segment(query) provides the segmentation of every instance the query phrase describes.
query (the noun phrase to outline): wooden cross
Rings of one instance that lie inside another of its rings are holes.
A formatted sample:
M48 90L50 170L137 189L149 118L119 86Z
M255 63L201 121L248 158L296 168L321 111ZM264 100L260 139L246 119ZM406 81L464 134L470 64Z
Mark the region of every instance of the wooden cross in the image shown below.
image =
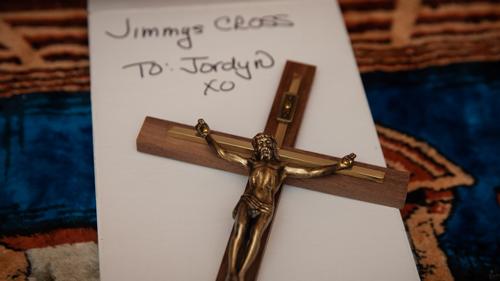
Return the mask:
M279 150L279 156L285 162L298 165L311 167L329 165L339 162L339 158L300 150L294 147L312 84L315 72L314 66L287 61L265 128L263 132L275 137ZM399 208L403 206L406 195L406 190L409 177L409 173L356 162L351 169L338 171L335 175L317 178L305 179L288 178L285 183L303 188L389 206ZM137 139L137 150L142 152L175 159L214 168L241 174L248 173L242 167L231 164L221 159L211 150L202 137L198 136L194 127L150 117L146 117ZM253 150L250 139L213 131L213 137L224 149L248 158L251 157ZM258 256L245 277L246 281L255 281L271 228L271 224L262 237L262 241ZM227 273L227 263L228 253L226 249L216 281L225 281ZM277 207L281 191L281 187L275 197L275 207Z

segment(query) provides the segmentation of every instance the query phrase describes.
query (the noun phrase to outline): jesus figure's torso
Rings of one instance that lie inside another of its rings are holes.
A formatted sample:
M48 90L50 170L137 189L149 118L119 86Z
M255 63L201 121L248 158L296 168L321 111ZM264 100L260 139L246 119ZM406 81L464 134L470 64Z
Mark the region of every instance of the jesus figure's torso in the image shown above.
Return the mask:
M249 180L249 189L244 193L251 194L264 203L274 205L274 196L281 186L284 179L285 179L284 166L274 162L261 160L253 162L250 169Z

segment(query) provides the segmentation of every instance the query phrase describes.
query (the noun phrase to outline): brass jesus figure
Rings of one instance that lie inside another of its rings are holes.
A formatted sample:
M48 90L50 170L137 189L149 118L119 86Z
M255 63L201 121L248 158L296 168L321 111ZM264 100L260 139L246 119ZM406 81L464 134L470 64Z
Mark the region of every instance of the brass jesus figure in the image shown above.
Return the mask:
M246 273L251 266L257 255L260 248L261 238L273 218L275 203L275 195L287 177L306 178L325 176L332 174L341 169L348 169L352 167L356 155L352 153L342 158L340 162L329 166L311 167L299 167L290 165L280 160L275 139L271 136L261 133L257 134L252 140L253 154L252 158L245 158L237 154L224 150L212 136L209 127L203 119L199 119L195 128L200 137L204 137L209 146L213 148L219 157L227 161L238 164L246 168L249 174L248 184L233 212L233 217L235 221L229 242L228 257L228 270L227 281L244 281Z

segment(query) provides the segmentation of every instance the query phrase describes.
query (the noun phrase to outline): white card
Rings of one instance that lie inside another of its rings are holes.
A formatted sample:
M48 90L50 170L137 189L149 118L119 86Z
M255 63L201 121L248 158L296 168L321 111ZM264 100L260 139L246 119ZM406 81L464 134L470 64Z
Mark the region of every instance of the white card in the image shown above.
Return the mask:
M286 59L317 65L317 72L296 147L338 157L355 151L360 161L384 166L383 157L338 6L333 1L319 0L313 2L221 3L217 4L110 10L94 8L89 15L95 167L101 280L215 280L233 223L231 212L245 187L246 177L136 152L135 142L140 126L147 115L193 125L202 116L213 129L250 138L264 128ZM284 185L281 201L259 275L259 280L419 280L399 211L391 208L323 194Z

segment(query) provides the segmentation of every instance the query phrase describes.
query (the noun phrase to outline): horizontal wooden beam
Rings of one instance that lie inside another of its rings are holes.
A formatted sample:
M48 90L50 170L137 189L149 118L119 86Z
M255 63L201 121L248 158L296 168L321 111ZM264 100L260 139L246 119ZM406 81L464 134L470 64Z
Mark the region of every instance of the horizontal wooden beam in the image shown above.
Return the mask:
M300 152L296 149L284 148L279 148L279 152L280 160L293 165L301 167L312 167L332 165L338 162L331 159L320 156L322 155L316 156L306 152ZM212 136L223 148L229 151L237 153L246 158L250 158L253 152L253 148L250 140L243 140L225 136L218 135L217 133L213 133ZM354 163L353 168L339 171L337 173L379 182L383 182L385 175L384 171L362 167ZM182 139L191 142L206 144L206 141L201 137L197 135L196 131L193 127L177 126L173 125L168 131L167 134L173 137Z
M409 173L357 162L352 170L325 177L309 179L298 179L288 178L285 183L290 185L330 194L398 208L402 208L405 202ZM248 173L243 168L220 159L201 138L195 136L193 127L173 122L150 117L146 117L137 139L137 151L178 160L245 175ZM339 158L300 150L294 148L284 147L279 151L284 161L302 165L324 165L338 162ZM238 146L232 149L245 156L250 156L251 147L249 147L250 139L240 137L214 131L214 136L222 140L231 140ZM298 161L296 155L300 156Z

